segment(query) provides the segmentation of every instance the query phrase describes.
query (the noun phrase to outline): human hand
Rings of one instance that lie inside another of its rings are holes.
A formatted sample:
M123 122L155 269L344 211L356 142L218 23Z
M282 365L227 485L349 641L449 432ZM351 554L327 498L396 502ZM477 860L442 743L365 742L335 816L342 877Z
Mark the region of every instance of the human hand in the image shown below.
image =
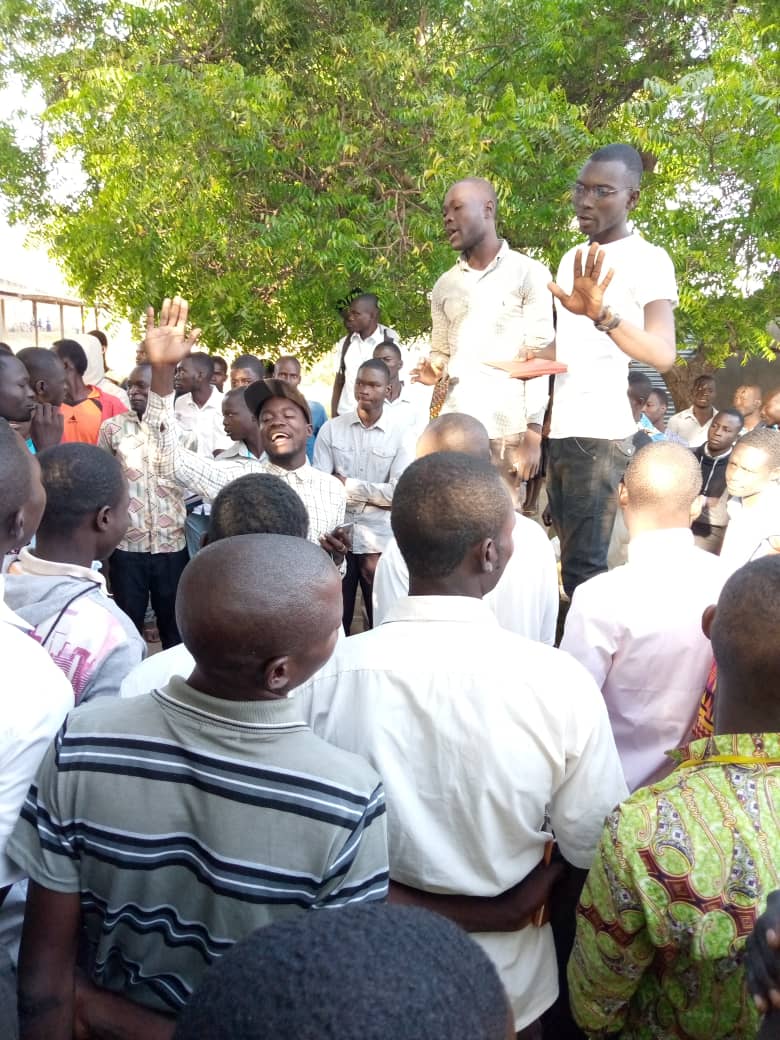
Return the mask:
M347 524L337 527L332 531L320 536L320 544L324 550L330 554L335 564L339 567L347 554L352 548L352 538L353 524Z
M605 291L611 282L615 272L610 267L600 283L603 262L606 255L597 242L592 242L583 263L582 250L578 249L575 253L574 262L574 275L572 291L568 294L553 282L548 283L548 287L552 294L566 309L575 314L583 315L594 321L598 320L604 312L603 298Z
M43 403L36 403L31 420L29 434L38 452L60 444L64 433L64 418L58 407Z
M529 428L524 435L515 457L518 476L523 481L531 480L537 475L541 462L541 449L542 439L540 433Z
M146 323L146 334L141 346L152 365L169 365L174 366L190 353L200 337L201 329L194 329L186 336L186 326L188 315L188 302L180 297L165 298L160 311L159 322L155 326L155 312L151 306L147 308Z
M765 1013L771 1009L780 1009L780 889L771 893L768 898L766 911L757 920L753 930L747 940L745 954L746 976L749 990L759 1011Z
M438 382L444 373L444 364L440 362L434 362L429 357L421 361L410 373L410 378L413 383L419 382L425 385L432 386Z

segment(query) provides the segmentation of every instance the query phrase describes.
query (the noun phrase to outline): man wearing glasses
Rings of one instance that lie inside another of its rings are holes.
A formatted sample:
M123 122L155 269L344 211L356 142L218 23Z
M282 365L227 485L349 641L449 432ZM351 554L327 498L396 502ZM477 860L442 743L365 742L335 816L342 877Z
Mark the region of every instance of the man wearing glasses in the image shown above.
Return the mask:
M563 585L569 597L578 584L607 569L607 553L617 505L617 487L633 449L632 441L635 425L626 391L629 362L632 358L666 372L673 365L676 351L673 309L678 300L674 269L668 254L629 228L627 219L639 200L642 160L637 150L625 144L612 144L596 150L582 169L572 191L575 212L580 229L587 238L590 248L575 247L562 258L555 283L550 284L557 310L556 358L567 365L567 372L556 376L550 435L549 503L561 546Z

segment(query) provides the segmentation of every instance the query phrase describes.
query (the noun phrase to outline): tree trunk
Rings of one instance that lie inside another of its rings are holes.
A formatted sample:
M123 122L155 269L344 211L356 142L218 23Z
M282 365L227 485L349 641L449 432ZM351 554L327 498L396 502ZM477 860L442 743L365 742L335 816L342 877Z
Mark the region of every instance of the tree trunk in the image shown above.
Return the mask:
M713 374L715 369L700 350L689 357L684 359L680 358L670 371L664 373L663 378L672 397L676 412L691 406L693 385L698 376Z

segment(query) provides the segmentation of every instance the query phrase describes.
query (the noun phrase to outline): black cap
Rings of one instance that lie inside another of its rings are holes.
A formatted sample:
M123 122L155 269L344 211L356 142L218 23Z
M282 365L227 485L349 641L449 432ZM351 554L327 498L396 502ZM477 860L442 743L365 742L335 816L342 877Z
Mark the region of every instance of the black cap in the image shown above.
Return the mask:
M307 423L311 425L312 421L311 413L307 402L303 395L293 386L284 380L271 378L254 382L245 388L245 399L248 409L258 417L263 404L273 398L286 398L298 406L304 414Z

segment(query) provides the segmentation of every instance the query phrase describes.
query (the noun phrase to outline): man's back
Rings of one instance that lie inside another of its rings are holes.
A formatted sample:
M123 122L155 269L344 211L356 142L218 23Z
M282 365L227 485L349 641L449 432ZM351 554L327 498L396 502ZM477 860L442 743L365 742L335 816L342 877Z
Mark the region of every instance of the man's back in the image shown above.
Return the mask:
M317 740L300 720L293 700L238 702L217 700L174 679L167 690L131 700L91 706L73 715L45 759L12 840L12 857L42 884L81 894L88 946L91 979L154 1009L178 1011L209 964L253 928L309 909L383 897L386 892L384 801L378 777L365 763Z
M398 601L380 627L342 642L328 664L300 691L304 713L317 733L339 746L363 755L381 773L387 794L391 875L396 881L428 891L480 896L498 895L524 878L542 858L547 835L543 829L547 807L564 856L577 866L588 867L605 815L626 791L601 698L586 673L566 655L501 629L481 601L465 596L413 596ZM518 1019L528 1024L556 998L554 956L549 929L516 931L479 937L504 978Z
M665 752L683 742L693 722L712 658L709 642L701 631L702 610L716 601L727 575L718 558L695 547L689 529L650 531L631 539L628 563L584 582L575 592L560 646L584 665L602 690L630 790L650 781L667 763Z

